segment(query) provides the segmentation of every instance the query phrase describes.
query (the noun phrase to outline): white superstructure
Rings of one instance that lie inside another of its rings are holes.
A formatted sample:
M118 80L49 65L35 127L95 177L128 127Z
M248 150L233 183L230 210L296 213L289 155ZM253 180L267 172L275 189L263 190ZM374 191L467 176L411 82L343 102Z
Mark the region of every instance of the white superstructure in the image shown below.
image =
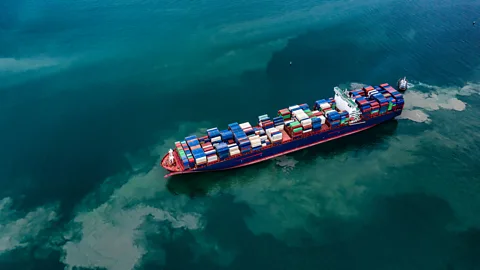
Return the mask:
M349 97L348 92L348 90L341 90L339 87L335 87L334 90L335 94L334 98L338 109L343 111L344 110L348 112L349 114L350 120L351 118L350 123L354 123L360 121L361 119L361 112L357 105L353 99Z

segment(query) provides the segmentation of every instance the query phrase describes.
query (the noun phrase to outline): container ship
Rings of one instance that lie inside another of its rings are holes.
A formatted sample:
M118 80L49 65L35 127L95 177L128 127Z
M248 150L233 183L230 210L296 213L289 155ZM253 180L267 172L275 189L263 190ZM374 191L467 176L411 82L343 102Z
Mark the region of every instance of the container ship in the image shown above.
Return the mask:
M168 172L165 177L181 174L227 170L247 166L349 135L360 132L392 119L401 114L404 106L404 99L401 93L385 82L379 86L366 86L361 89L349 90L334 87L334 98L317 100L312 109L306 104L293 105L279 110L275 117L270 117L266 114L259 116L257 125L252 125L248 122L240 123L236 122L229 124L227 129L209 128L204 136L190 135L179 141L175 142L175 148L170 150L162 159L161 164ZM402 92L406 90L406 86L399 88Z

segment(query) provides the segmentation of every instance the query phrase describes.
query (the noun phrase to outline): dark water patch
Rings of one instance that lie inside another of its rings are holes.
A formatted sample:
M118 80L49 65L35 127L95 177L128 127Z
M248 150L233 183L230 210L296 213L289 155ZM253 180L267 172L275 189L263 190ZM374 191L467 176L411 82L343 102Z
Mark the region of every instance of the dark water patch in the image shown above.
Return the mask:
M270 165L270 161L268 161L241 168L225 171L181 175L170 177L167 182L166 187L173 195L186 195L192 198L211 196L221 196L229 193L228 190L234 187L242 187L247 185L255 180L255 176L260 172L271 170ZM212 190L218 190L218 192L211 194ZM273 171L271 177L275 177Z
M478 230L474 228L459 233L448 230L449 225L456 222L455 215L448 203L440 198L420 193L398 195L387 197L379 197L370 203L370 209L357 218L351 220L347 220L333 216L322 218L311 217L307 225L317 229L312 233L298 233L301 237L300 241L307 245L298 247L279 240L268 234L253 235L243 220L254 213L246 204L233 202L233 196L224 196L213 199L212 206L206 215L208 226L204 229L210 240L219 245L219 251L231 251L237 255L227 267L217 265L215 269L243 269L248 268L261 269L265 267L273 269L383 269L392 267L406 269L471 269L479 266L477 256L471 249L478 250ZM165 239L167 234L161 231L150 236L149 249L153 252L160 249L165 251L165 269L186 269L193 266L197 268L212 267L213 259L220 256L213 253L196 261L193 255L194 246L201 245L188 231L173 229L178 236ZM326 236L323 241L313 240L316 234ZM149 267L154 263L150 262Z
M49 250L47 254L39 256L38 251L38 247L30 247L26 248L18 248L13 251L5 253L0 256L0 268L3 270L16 270L20 269L25 270L43 270L47 269L52 270L64 270L66 266L60 262L61 254L57 251L51 251Z
M25 187L26 185L13 181L21 178L27 181L34 179L35 185L29 190L22 190L26 195L25 207L38 205L47 201L60 199L71 206L107 177L123 171L131 170L130 165L124 154L130 152L135 152L176 134L178 126L186 122L199 122L208 119L213 123L224 123L225 127L229 123L257 115L264 112L261 108L249 113L240 105L245 102L242 96L254 95L259 90L256 84L262 79L253 71L240 76L241 85L234 87L230 84L215 80L194 85L179 92L168 92L169 85L140 83L136 78L126 82L99 78L103 69L108 70L113 68L109 63L97 66L74 69L27 84L2 91L3 102L1 125L2 137L1 146L3 150L0 159L4 165L0 171L5 181L3 190L7 191L17 186ZM261 97L248 104L258 109L269 97ZM64 79L82 77L86 79L80 84ZM211 97L218 94L222 95L222 99L229 102L218 102ZM114 71L107 71L111 77L118 76L125 71L118 71L117 75L113 76ZM64 85L66 91L57 91L59 84ZM216 110L205 110L206 106ZM232 110L235 106L240 109Z
M289 155L299 162L308 163L318 157L327 158L333 158L338 155L349 152L354 157L360 152L370 152L384 148L389 146L385 142L390 139L397 133L397 128L399 124L397 120L393 120L367 130L351 135L305 149L302 153L298 152L290 154Z
M393 5L392 13L403 13L401 21L395 16L386 16L381 18L381 24L375 23L375 19L370 20L369 17L361 17L345 21L341 24L319 30L313 30L290 40L286 48L273 55L267 70L269 76L282 93L295 92L295 96L306 98L314 91L324 95L329 94L332 87L342 82L353 81L369 83L394 82L401 76L406 75L411 78L436 85L455 83L461 84L472 75L472 68L480 65L480 57L477 53L480 32L474 33L471 28L471 22L466 24L464 16L449 16L447 21L438 19L437 12L445 15L452 12L449 7L442 6L435 9L421 12L432 16L419 16L408 11L410 7ZM442 26L438 29L430 27L433 24ZM292 61L292 67L286 64ZM468 14L473 15L472 9ZM327 89L323 93L321 89Z

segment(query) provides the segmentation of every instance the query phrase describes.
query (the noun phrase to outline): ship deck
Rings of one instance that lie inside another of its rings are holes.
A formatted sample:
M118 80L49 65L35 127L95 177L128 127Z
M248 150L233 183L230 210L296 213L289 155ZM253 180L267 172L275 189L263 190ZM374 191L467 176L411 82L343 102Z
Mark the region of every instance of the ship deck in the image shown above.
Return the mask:
M175 163L171 166L168 162L168 153L163 157L161 162L161 166L167 170L173 173L185 173L194 172L196 169L206 167L206 166L240 157L244 154L241 153L227 158L222 160L218 160L210 163L197 166L193 167L194 168L185 169L177 152L173 150L173 154L175 159ZM307 133L305 133L294 139L296 140L314 135L320 133L322 133L333 129L326 124L323 124L320 130L314 131ZM285 130L281 130L282 136L282 141L280 144L283 144L293 140L293 139ZM261 148L259 151L274 147L279 144L270 144L270 145ZM255 127L261 128L259 125Z

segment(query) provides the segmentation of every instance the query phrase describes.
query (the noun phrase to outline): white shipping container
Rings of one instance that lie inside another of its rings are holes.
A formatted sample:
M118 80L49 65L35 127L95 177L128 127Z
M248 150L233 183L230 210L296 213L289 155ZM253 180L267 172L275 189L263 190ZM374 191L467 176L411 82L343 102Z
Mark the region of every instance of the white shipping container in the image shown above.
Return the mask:
M211 138L211 142L213 142L211 143L221 141L221 137L219 136Z
M262 147L268 146L266 144L266 143L262 143Z
M271 134L273 132L279 131L277 128L273 127L266 130L267 135Z
M208 156L207 158L207 162L210 162L208 163L215 161L219 160L218 159L216 155L211 155L213 156Z
M326 119L325 116L323 116L323 115L318 117L321 119L321 123L324 124L325 124Z
M252 147L254 145L260 144L261 142L261 141L259 138L258 140L252 141L251 142Z
M311 119L306 119L302 121L301 122L302 126L308 125L313 123L312 122Z
M244 122L246 123L242 123L238 125L243 129L247 128L251 128L251 126L249 122Z
M294 120L287 120L289 121L285 121L285 125L286 125L290 123L294 122Z
M262 140L266 140L267 139L267 135L264 135L259 138Z
M280 134L276 134L271 137L274 139L278 139L276 138L282 139L283 137L281 133Z
M236 151L231 151L230 154L230 156L233 156L241 153L240 152L239 150L234 150Z
M312 129L307 129L309 130L304 130L303 133L307 133L312 131Z
M291 112L293 109L300 108L299 105L293 105L295 106L290 106L289 109Z
M195 160L195 161L197 165L200 165L206 163L207 161L206 157L202 157Z
M278 129L279 130L284 130L284 125L280 125L275 127Z
M320 106L322 110L325 109L330 108L331 107L329 103L324 103L320 104Z
M231 143L233 144L228 144L229 149L231 147L237 147L237 144L235 143Z

